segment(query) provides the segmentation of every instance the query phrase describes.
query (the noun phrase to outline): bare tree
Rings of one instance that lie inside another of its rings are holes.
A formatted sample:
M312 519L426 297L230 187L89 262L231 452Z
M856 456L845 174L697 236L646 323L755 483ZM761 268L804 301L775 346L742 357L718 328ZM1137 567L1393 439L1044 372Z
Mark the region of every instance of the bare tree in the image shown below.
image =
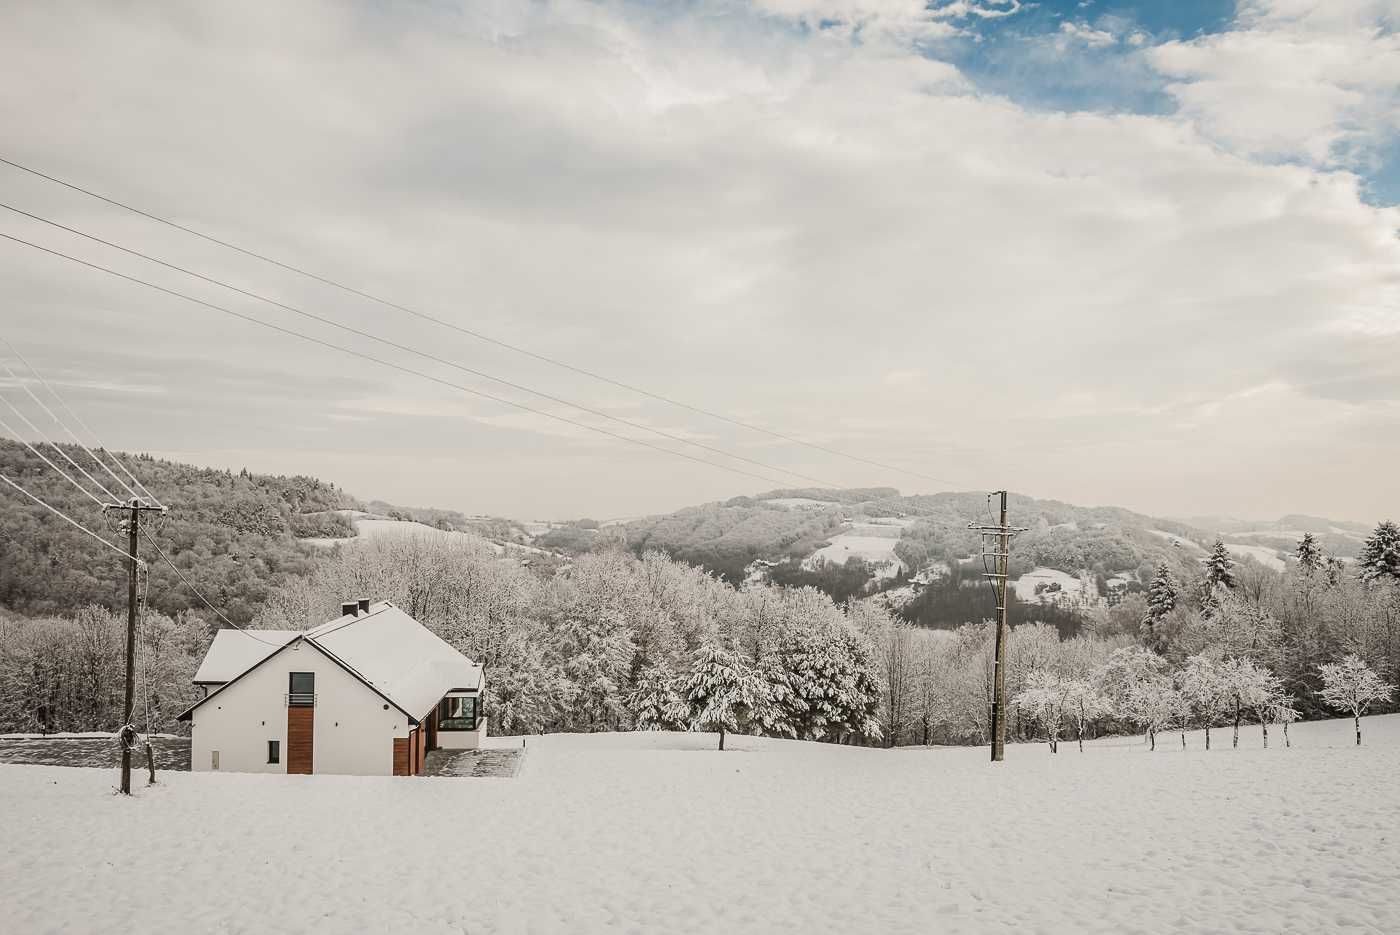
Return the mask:
M1319 667L1324 686L1320 694L1325 703L1337 710L1351 713L1354 719L1357 746L1362 745L1360 719L1373 703L1389 701L1396 687L1384 682L1359 656L1352 654L1333 664L1324 664Z

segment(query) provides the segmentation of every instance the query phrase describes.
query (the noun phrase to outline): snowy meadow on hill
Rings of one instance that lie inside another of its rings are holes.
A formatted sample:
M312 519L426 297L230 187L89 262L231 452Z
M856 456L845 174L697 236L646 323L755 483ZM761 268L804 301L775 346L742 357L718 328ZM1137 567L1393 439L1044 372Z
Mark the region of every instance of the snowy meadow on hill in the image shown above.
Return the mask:
M1348 719L1295 724L1292 748L1262 748L1257 725L1208 753L1194 734L1185 753L1174 740L1149 753L1141 737L1106 738L1052 757L1044 745L1013 744L1003 765L992 767L983 748L866 748L742 736L719 753L712 735L666 732L532 736L518 778L489 780L169 774L128 801L112 797L112 771L0 765L0 811L8 816L1 866L9 931L89 931L98 919L110 931L493 933L497 932L1295 932L1400 930L1400 792L1400 715L1368 718L1366 746L1355 747Z

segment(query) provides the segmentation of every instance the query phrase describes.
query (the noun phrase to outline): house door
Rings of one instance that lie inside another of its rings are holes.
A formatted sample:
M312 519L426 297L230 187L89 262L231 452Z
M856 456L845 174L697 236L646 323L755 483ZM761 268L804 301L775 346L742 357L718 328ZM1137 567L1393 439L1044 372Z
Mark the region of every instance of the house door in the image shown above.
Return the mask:
M287 697L287 774L311 774L313 770L313 750L315 702L314 673L293 673L289 676L289 691Z

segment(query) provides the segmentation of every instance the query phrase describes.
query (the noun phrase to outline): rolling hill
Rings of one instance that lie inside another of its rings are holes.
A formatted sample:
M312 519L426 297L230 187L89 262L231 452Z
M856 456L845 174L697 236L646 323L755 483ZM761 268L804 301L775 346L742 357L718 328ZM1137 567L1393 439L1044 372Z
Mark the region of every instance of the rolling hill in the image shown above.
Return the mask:
M584 520L543 524L357 499L326 480L208 469L139 455L123 455L172 511L152 525L152 534L196 585L237 623L248 622L271 590L290 576L310 574L329 548L365 535L418 530L479 536L499 551L556 568L561 557L620 544L639 554L653 549L704 568L737 586L759 578L790 586L814 585L840 601L877 592L912 620L930 626L952 625L985 614L986 594L970 587L981 584L980 540L967 523L988 519L987 495L963 491L905 497L893 488L776 490L613 524ZM1315 534L1329 554L1353 558L1369 530L1358 524L1296 514L1263 523L1203 516L1180 522L1113 507L1088 507L1012 494L1010 506L1015 523L1029 527L1016 541L1010 566L1019 598L1045 620L1140 589L1163 560L1184 576L1194 573L1207 548L1220 536L1239 560L1282 569L1304 531ZM8 488L0 492L6 520L0 528L0 606L30 614L62 612L90 603L121 607L125 600L124 581L105 548ZM0 469L38 496L108 536L100 511L21 444L0 438ZM198 600L169 567L153 561L149 601L154 608L171 615L198 606Z

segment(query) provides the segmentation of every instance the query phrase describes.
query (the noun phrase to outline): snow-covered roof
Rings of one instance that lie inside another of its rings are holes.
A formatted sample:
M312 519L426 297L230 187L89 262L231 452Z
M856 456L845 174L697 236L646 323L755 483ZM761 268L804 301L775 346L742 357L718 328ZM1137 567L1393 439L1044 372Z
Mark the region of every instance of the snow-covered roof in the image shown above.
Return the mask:
M224 629L217 632L193 679L197 683L223 683L232 680L301 635L298 631L270 630L247 631L234 629Z
M307 631L305 638L351 669L366 682L411 716L420 717L451 689L478 689L482 681L482 667L473 662L393 604L382 602L371 606L368 613L343 616Z
M453 689L480 689L483 669L393 604L380 601L365 612L344 615L306 631L264 631L220 630L194 678L195 682L230 683L299 638L315 646L412 718L421 718L440 699ZM184 720L207 697L180 716ZM206 696L213 698L222 688Z

